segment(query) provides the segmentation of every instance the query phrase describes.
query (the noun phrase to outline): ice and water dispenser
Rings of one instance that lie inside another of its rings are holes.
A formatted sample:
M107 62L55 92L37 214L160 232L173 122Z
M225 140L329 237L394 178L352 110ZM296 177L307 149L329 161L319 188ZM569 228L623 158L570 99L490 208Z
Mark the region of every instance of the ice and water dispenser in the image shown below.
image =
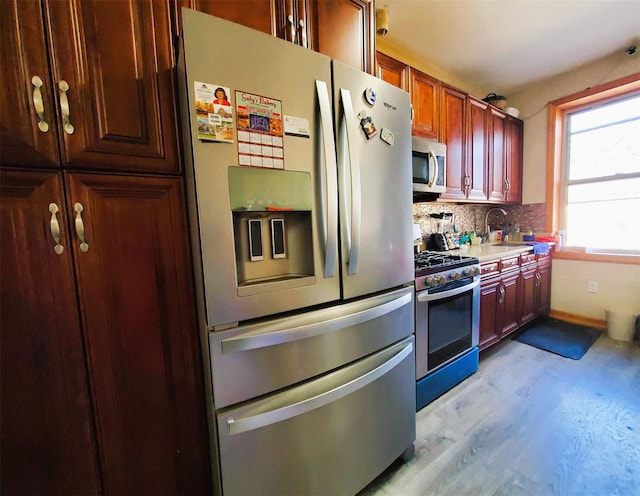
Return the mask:
M228 167L228 174L231 212L233 217L233 229L238 288L239 295L255 293L250 288L266 283L311 277L314 276L312 218L313 195L310 174L306 172L246 167Z

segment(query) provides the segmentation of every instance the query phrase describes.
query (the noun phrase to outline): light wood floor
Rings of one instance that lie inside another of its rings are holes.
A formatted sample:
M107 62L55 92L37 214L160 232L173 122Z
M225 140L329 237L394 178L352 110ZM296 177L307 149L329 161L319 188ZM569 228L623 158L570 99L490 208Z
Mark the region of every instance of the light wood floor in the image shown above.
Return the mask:
M581 360L572 360L508 339L482 354L478 372L418 412L416 450L415 456L407 464L398 461L360 493L360 496L383 495L444 495L449 496L520 495L543 496L640 495L640 347L637 343L624 343L612 340L604 332Z

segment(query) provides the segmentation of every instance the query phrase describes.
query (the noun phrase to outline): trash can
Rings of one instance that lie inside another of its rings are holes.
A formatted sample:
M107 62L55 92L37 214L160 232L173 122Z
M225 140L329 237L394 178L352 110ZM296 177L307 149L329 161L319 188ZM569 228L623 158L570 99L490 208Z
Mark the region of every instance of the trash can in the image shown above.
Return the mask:
M612 339L629 342L633 340L635 331L636 315L633 315L627 312L608 309L606 309L607 332Z

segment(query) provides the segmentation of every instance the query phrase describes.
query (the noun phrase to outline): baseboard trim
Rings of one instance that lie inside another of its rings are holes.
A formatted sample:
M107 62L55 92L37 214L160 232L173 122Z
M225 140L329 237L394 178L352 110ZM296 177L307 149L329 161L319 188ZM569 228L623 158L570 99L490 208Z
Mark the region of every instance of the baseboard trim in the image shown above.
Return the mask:
M607 328L606 320L602 319L598 319L581 315L565 312L557 310L551 309L548 317L567 322L586 326L602 330L606 330Z

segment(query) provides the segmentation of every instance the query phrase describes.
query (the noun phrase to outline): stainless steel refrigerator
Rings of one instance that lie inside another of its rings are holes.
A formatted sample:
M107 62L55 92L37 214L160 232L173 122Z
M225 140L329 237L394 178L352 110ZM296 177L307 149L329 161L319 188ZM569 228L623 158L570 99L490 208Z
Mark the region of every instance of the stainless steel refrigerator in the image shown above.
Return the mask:
M179 71L184 140L199 307L210 395L208 399L215 485L223 494L355 494L400 456L411 453L415 436L415 388L412 225L410 95L376 78L339 63L323 55L221 19L184 9Z

